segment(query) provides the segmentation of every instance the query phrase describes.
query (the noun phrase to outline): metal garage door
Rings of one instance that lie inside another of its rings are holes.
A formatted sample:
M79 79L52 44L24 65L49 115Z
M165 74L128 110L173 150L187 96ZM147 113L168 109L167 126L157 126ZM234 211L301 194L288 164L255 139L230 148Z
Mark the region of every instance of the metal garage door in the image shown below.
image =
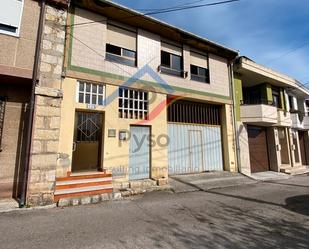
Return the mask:
M269 166L268 151L266 133L266 129L263 127L248 126L248 134L249 148L250 158L251 172L253 173L267 171L269 170Z
M168 132L170 139L168 150L169 174L175 174L196 173L204 171L223 170L222 146L221 137L221 127L219 126L191 125L170 123L172 124L168 124Z

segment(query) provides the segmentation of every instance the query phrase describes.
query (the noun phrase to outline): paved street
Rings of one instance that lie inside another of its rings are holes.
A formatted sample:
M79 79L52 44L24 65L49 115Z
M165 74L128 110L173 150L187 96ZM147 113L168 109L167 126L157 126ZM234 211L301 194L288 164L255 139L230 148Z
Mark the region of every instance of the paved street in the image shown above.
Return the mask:
M275 248L309 248L309 176L298 176L287 180L274 182L260 183L205 191L199 191L175 194L168 192L155 192L125 200L93 205L66 208L62 209L56 208L52 209L5 213L0 214L0 248L130 248Z

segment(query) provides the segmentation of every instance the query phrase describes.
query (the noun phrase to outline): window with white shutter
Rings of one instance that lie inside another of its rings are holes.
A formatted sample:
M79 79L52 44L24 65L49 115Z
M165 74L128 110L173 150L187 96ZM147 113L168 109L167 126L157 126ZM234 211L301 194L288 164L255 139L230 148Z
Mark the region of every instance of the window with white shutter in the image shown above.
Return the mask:
M22 14L23 4L23 0L1 0L0 17L0 33L5 34L17 36L19 36L20 26Z

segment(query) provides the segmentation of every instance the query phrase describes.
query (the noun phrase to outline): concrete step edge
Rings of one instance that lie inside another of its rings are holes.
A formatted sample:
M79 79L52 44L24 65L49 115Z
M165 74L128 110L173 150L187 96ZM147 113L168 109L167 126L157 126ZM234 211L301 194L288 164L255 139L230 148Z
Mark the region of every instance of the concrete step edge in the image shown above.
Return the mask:
M78 188L66 189L60 190L56 190L54 196L68 194L74 193L78 193L94 191L103 190L111 189L113 188L112 185L103 185L101 186L84 187Z
M112 181L112 177L105 177L103 178L98 178L82 179L70 180L64 181L60 181L56 182L56 186L72 185L75 184L91 183L98 182L103 182Z

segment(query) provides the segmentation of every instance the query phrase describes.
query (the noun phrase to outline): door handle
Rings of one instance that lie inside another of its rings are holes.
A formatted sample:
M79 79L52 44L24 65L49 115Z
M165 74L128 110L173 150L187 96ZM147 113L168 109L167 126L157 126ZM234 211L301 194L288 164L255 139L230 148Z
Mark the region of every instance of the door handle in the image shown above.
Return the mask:
M73 152L76 151L76 142L73 142L72 150Z

